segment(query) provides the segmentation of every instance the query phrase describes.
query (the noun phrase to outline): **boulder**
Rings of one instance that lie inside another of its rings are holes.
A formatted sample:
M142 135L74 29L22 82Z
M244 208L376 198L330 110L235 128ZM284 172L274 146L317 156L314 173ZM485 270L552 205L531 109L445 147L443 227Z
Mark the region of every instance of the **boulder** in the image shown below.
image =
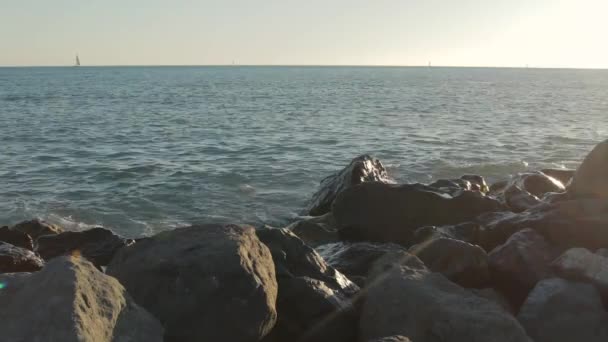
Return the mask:
M485 251L480 247L463 241L443 237L435 239L410 247L409 252L417 256L432 272L438 272L442 274L452 281L464 287L472 287L479 288L488 284L489 280L488 257Z
M450 225L470 221L482 213L499 210L501 206L497 201L485 196L479 192L469 191L462 191L456 196L451 196L424 185L417 184L394 185L375 182L368 182L350 188L340 194L335 200L332 211L337 224L340 237L345 240L380 242L392 242L407 246L411 244L413 233L416 229L425 226L431 226Z
M11 229L25 233L31 236L34 241L38 239L38 237L45 235L51 235L58 234L64 231L61 227L54 225L38 219L33 219L35 220L25 221L17 224Z
M574 280L589 282L595 285L604 296L608 298L608 258L599 254L595 254L584 248L571 248L553 261L552 266L557 275L563 278Z
M567 192L576 197L599 197L604 198L608 197L608 139L597 145L586 157L573 176Z
M304 341L342 341L349 342L355 338L356 330L352 328L356 321L356 315L350 299L358 292L359 288L341 273L325 263L319 254L287 229L267 229L256 232L260 239L270 250L274 261L279 289L277 301L278 322L271 334L265 341L274 341L278 342L291 340Z
M44 265L44 261L38 257L35 253L29 250L11 245L11 244L0 242L0 273L25 272L33 272L41 269Z
M503 195L504 201L507 207L512 211L517 213L522 212L531 208L541 203L541 200L537 197L522 189L516 185L511 185L506 188Z
M577 170L565 169L560 169L549 168L545 169L540 170L542 173L559 181L564 185L568 185L570 182L576 171Z
M503 243L514 233L525 228L531 228L542 234L548 242L564 249L575 247L582 247L592 250L608 246L608 199L578 199L574 200L567 200L554 203L543 203L521 213L513 213L505 212L477 217L481 227L479 244L486 250L490 250Z
M473 288L468 290L472 292L472 293L478 296L486 299L497 304L506 311L512 314L516 313L513 307L509 302L507 298L506 298L500 293L493 288L489 288L477 289Z
M338 172L327 177L320 182L320 188L312 197L305 210L305 215L319 216L330 212L332 204L338 194L351 187L364 182L378 182L391 183L385 168L379 160L368 155L362 155L353 159L345 168Z
M5 284L0 290L0 329L3 341L74 341L108 341L113 342L162 341L163 329L159 322L150 314L136 304L118 281L100 272L88 261L77 257L62 257L51 260L41 271L33 273L16 273L0 275L0 284Z
M119 249L134 242L118 236L111 231L101 227L97 227L85 231L77 232L72 231L59 233L60 234L42 236L37 239L37 251L44 260L49 260L55 257L74 253L78 253L86 258L97 266L104 266L108 264L114 255Z
M564 185L560 181L541 172L532 172L528 173L522 173L517 175L512 181L512 183L518 185L522 189L537 197L541 198L548 193L558 193L563 192L566 190Z
M166 330L165 341L259 341L273 328L277 317L275 308L277 288L274 266L270 252L266 246L260 242L252 226L207 224L165 231L119 250L108 266L106 272L120 281L139 304L145 308L161 321Z
M536 342L569 342L574 341L597 342L608 340L608 314L604 309L599 294L593 286L588 284L571 282L558 278L551 278L539 282L533 290L523 305L518 315L518 319L525 328L529 336Z
M319 246L317 250L327 263L345 275L360 286L363 286L366 278L374 262L387 253L395 251L406 251L405 248L399 245L389 243L383 244L379 243L357 242L352 243L344 242L336 243Z
M480 226L477 222L465 222L456 225L440 226L427 226L416 229L412 239L412 244L417 244L424 243L431 240L439 238L449 238L476 244L479 238Z
M20 231L15 230L11 229L7 226L5 226L0 228L0 242L5 242L13 245L19 247L33 251L33 241L31 237L27 234Z
M295 222L287 227L286 228L290 230L311 247L316 247L323 244L338 242L339 240L338 232L331 212L324 215L316 217L313 217Z
M390 268L382 267L373 269L369 279L374 279L368 287L362 310L359 327L361 341L367 341L390 336L407 336L413 341L419 342L454 341L464 341L479 342L486 341L501 342L530 341L523 329L513 317L496 304L478 296L451 282L441 274L402 265Z
M502 245L496 248L489 253L489 266L494 287L498 289L505 294L514 307L518 308L538 281L553 276L550 266L551 261L555 258L556 254L553 249L540 234L531 229L524 229L514 234Z
M606 257L608 257L608 248L599 248L599 249L595 251L595 254Z

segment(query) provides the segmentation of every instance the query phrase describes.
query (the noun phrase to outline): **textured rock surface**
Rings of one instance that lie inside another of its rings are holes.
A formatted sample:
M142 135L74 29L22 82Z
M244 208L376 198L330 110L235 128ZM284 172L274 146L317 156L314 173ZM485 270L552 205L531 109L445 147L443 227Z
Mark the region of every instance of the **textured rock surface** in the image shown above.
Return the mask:
M337 195L343 191L355 185L365 182L375 181L380 182L390 182L385 168L379 160L368 155L362 155L352 160L349 165L340 171L323 179L320 184L320 188L312 197L305 211L306 215L319 216L331 211L331 206Z
M117 280L100 272L88 261L75 257L60 257L51 261L41 271L33 273L17 273L0 275L0 282L5 285L0 291L0 328L2 341L21 341L36 342L51 341L74 342L89 342L106 341L117 342L162 341L163 329L159 322L150 314L136 304Z
M515 185L511 185L505 189L504 194L504 199L505 203L510 210L514 212L522 212L531 208L541 203L541 200L537 197Z
M606 140L595 146L593 150L588 154L573 176L568 192L574 196L579 197L600 197L604 198L608 197L608 140Z
M568 185L574 175L576 171L577 170L565 169L542 169L541 172L553 178L558 180L564 185Z
M31 251L23 248L17 247L7 243L0 242L0 273L23 272L32 272L41 269L44 265L44 261L37 256Z
M387 244L378 243L358 242L350 243L346 242L344 243L336 243L320 246L316 249L319 253L329 265L335 268L360 286L364 284L366 278L374 262L387 253L395 251L406 251L405 248L399 245L387 243Z
M258 341L272 329L276 321L276 304L277 286L272 257L267 247L258 240L253 227L247 226L209 224L166 231L122 249L116 254L107 269L107 273L117 278L133 296L136 301L159 319L166 329L165 341Z
M355 338L356 330L352 328L356 323L356 316L350 298L358 292L359 288L343 275L332 267L326 264L319 254L287 229L267 229L256 232L261 241L267 245L271 252L275 265L279 289L277 302L278 320L276 327L265 341L323 341L348 342Z
M551 277L553 274L550 268L550 264L556 256L555 252L542 236L533 230L529 229L525 229L516 233L509 238L505 244L496 248L489 253L489 262L491 274L494 286L507 296L516 308L524 301L530 291L536 284L540 280Z
M27 234L20 231L14 230L6 226L0 228L0 242L5 242L13 245L19 247L33 251L33 241L31 237Z
M331 213L327 213L327 214L317 217L302 220L295 222L286 228L290 230L311 247L315 247L320 245L339 241L338 232L335 226L335 222Z
M99 227L80 232L65 232L54 235L41 236L37 241L37 247L36 251L46 260L62 255L77 253L83 256L96 265L100 266L104 266L108 264L114 255L119 249L132 243L133 241L118 236L108 229Z
M584 248L573 248L568 250L553 262L552 266L559 277L575 280L581 280L593 283L604 295L608 295L608 258L598 254L595 254Z
M334 203L332 211L338 227L341 238L348 240L378 242L390 242L409 245L416 229L425 226L458 224L463 222L470 221L482 213L498 210L502 207L498 202L478 192L464 191L454 197L438 192L433 188L419 184L393 185L374 182L370 182L355 186L341 193Z
M438 272L442 274L452 281L464 287L482 287L488 285L490 277L488 265L488 257L485 251L480 247L463 241L447 238L438 238L410 247L409 252L417 256L432 272Z
M45 235L49 235L58 234L64 231L61 227L54 225L38 219L33 219L35 220L25 221L20 223L14 226L12 229L25 233L31 236L34 241L39 237Z
M551 278L539 282L529 296L518 314L518 318L531 338L536 342L569 342L574 341L597 342L608 340L608 314L604 309L598 292L592 285L580 283L569 282L559 278Z
M379 266L369 278L375 279L368 288L360 320L360 341L366 341L394 335L408 336L412 341L420 342L433 341L460 341L481 342L490 341L499 342L530 341L523 329L515 319L496 304L472 293L451 282L438 273L432 273L425 269L416 269L405 266L388 268Z

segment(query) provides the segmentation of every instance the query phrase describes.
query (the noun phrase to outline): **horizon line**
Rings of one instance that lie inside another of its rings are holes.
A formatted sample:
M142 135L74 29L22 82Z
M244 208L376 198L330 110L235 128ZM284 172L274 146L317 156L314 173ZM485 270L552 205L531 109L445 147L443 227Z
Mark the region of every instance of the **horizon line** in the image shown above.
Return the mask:
M608 70L608 67L567 67L523 66L477 66L455 65L403 65L381 64L106 64L92 64L90 65L82 65L78 66L72 65L0 65L0 68L54 68L65 67L69 68L74 67L82 68L93 67L353 67L386 68L477 68L500 69L542 69L565 70Z

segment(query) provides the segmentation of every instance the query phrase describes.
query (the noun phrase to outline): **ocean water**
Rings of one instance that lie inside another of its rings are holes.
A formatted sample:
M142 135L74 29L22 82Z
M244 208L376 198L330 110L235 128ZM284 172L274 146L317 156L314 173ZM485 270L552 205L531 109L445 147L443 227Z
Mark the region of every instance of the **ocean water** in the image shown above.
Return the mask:
M296 218L322 178L347 164L354 157L365 152L382 159L392 177L401 182L423 182L470 173L485 175L490 181L506 178L513 173L547 167L576 167L595 144L608 137L608 71L467 68L291 67L134 67L0 68L0 224L11 224L36 216L75 230L101 224L127 236L137 236L192 223L209 222L234 222L281 225Z

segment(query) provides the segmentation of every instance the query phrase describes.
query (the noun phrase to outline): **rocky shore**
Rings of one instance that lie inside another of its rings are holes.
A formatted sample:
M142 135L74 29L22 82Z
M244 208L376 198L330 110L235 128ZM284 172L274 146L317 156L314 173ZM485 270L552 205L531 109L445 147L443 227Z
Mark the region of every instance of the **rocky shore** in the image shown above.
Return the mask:
M510 179L488 185L481 175L468 175L427 184L394 184L380 160L360 155L342 170L324 179L304 211L308 217L285 227L255 227L239 224L208 224L181 228L134 240L123 238L102 227L74 233L36 219L0 229L0 341L16 341L261 341L268 342L299 341L361 342L400 341L535 342L608 341L608 139L595 147L577 170L542 170L514 175Z

